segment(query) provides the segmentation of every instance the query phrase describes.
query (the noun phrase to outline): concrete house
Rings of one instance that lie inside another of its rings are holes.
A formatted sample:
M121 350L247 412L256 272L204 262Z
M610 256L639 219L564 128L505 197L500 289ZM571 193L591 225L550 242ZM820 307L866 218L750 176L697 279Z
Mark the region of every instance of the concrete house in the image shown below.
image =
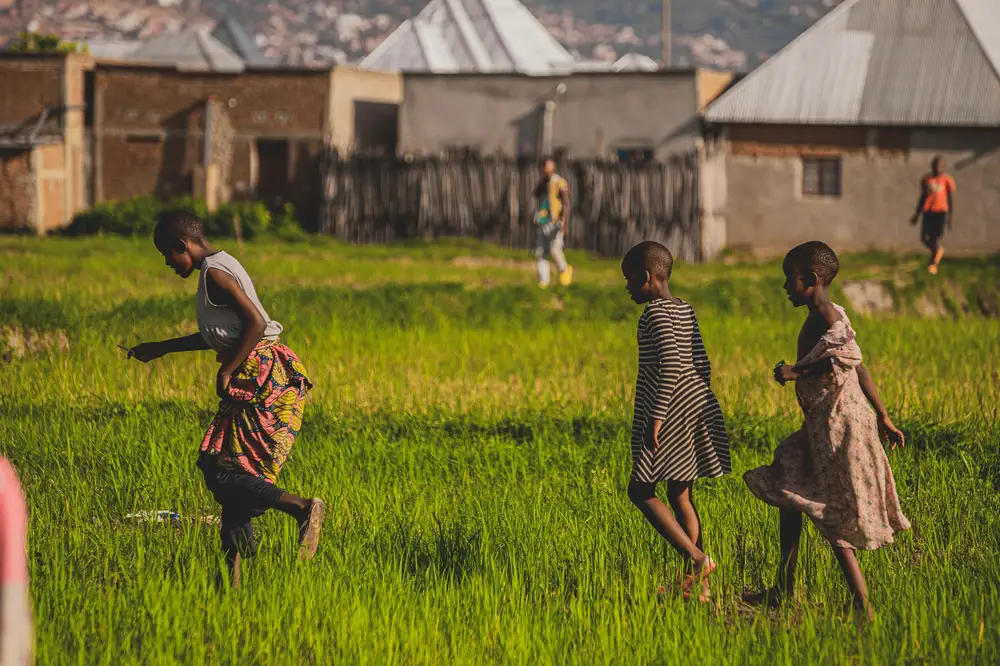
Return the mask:
M701 70L664 70L660 71L587 71L539 76L516 74L461 74L408 73L403 75L403 103L400 120L399 151L414 154L439 154L470 149L485 154L499 153L535 159L544 153L569 158L607 157L628 160L661 159L675 153L694 151L701 143L701 112L729 83L732 75Z
M911 250L919 248L919 231L909 225L918 198L918 184L934 155L941 153L957 183L954 231L948 232L943 243L951 251L982 253L1000 251L1000 3L990 0L848 0L734 87L709 107L706 118L725 156L724 181L717 182L717 210L725 219L726 245L776 253L808 239L824 239L840 250Z

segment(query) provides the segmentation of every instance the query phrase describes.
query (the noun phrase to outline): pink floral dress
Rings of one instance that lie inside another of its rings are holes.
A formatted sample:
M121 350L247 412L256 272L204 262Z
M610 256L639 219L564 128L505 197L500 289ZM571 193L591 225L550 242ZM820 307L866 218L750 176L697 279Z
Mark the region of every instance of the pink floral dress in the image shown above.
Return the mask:
M856 369L862 362L862 354L849 320L842 307L836 306L842 316L798 364L802 365L833 358L832 370L802 378L796 384L796 395L805 417L803 427L777 446L772 464L745 472L744 479L753 494L766 503L780 508L798 511L808 516L823 535L836 547L871 550L892 543L894 532L909 529L910 524L901 509L890 464L878 434L877 419L862 391Z

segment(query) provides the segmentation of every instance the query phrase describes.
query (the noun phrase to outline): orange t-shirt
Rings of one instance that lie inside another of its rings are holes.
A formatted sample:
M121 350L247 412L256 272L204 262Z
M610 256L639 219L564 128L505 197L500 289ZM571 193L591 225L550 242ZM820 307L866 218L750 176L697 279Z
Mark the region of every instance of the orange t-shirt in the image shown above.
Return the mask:
M922 212L943 213L949 212L949 206L948 197L955 192L956 188L954 180L949 176L945 174L937 176L928 176L923 180L923 185L926 196Z

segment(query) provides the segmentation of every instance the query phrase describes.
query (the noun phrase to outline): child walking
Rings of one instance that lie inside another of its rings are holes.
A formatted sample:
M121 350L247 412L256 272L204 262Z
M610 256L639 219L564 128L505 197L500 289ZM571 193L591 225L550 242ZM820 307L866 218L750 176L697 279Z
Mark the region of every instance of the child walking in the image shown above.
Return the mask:
M672 297L668 282L671 276L673 259L668 249L659 243L647 241L632 248L623 258L622 267L629 295L636 304L647 304L638 322L639 366L636 387L631 443L633 466L628 492L629 498L654 528L684 558L684 573L678 578L684 599L688 599L697 585L699 601L706 602L710 599L707 577L716 569L716 563L703 551L703 532L693 498L693 484L696 479L719 477L731 471L729 443L720 406L710 387L710 365L693 308L683 301ZM655 495L656 483L666 482L669 508Z
M221 506L221 540L235 588L239 586L241 557L252 557L257 551L250 520L273 508L295 518L299 527L300 558L311 559L316 551L326 505L319 498L305 499L277 487L277 477L301 428L305 398L312 385L299 358L278 339L283 327L269 317L259 300L249 275L235 258L208 245L201 219L184 211L161 214L154 231L154 242L168 266L184 280L199 270L195 304L199 333L166 341L140 344L129 351L129 356L145 363L173 352L214 350L221 364L214 384L220 400L218 410L201 444L198 462L207 486Z
M804 415L804 426L777 447L772 464L746 472L743 478L755 497L780 509L780 538L781 558L775 587L746 597L747 602L775 605L792 596L803 514L808 516L831 545L849 586L855 609L872 619L866 583L854 553L856 549L873 550L892 542L894 533L911 527L900 507L889 462L880 440L886 438L895 446L904 444L904 437L890 419L869 372L865 368L854 330L843 308L831 302L827 290L839 271L839 262L832 248L817 240L797 246L786 255L783 266L786 279L784 288L794 307L807 306L809 313L798 337L798 362L792 366L781 364L773 371L777 383L796 382L796 394Z

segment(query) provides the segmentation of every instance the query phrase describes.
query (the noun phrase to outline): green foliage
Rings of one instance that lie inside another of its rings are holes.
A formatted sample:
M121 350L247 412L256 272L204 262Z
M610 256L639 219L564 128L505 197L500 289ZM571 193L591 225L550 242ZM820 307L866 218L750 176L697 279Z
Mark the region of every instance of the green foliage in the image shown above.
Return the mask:
M35 32L22 32L6 46L7 51L25 53L66 53L89 52L87 45L71 41L64 41L56 34L43 34Z
M99 233L141 237L152 235L158 215L162 212L174 210L190 210L204 221L207 234L212 237L237 237L238 233L248 240L264 236L293 240L303 239L305 235L295 218L292 206L287 203L279 213L274 214L261 202L228 202L222 205L214 212L209 212L205 200L187 196L164 202L150 196L140 196L120 202L104 202L78 214L64 233L71 236L90 235Z
M860 631L843 613L847 592L831 549L812 526L806 525L800 557L798 595L787 607L769 613L741 605L740 593L770 583L778 566L778 513L752 498L740 474L769 461L774 446L802 423L793 387L777 387L769 377L775 361L791 356L804 313L786 303L778 262L675 267L670 288L698 311L734 453L734 474L693 486L707 550L720 564L711 581L715 601L707 607L654 591L673 580L680 562L626 498L638 307L627 300L618 262L569 253L579 282L568 289L537 290L530 255L466 241L361 247L314 236L307 245L247 242L240 255L268 312L286 327L281 337L303 359L314 383L300 436L279 481L289 492L327 500L327 518L315 561L296 562L296 523L276 511L254 521L259 553L244 564L242 587L234 593L215 584L222 564L217 529L201 520L220 511L193 463L216 402L214 353L175 354L143 366L115 347L194 332L193 284L177 279L145 238L0 238L0 337L23 356L0 362L0 451L16 465L30 504L31 589L40 664L719 664L1000 664L1000 380L1000 320L980 315L852 317L869 368L908 445L889 454L903 507L914 526L886 548L857 555L880 618ZM924 256L860 258L842 255L842 279L909 279L924 294L950 281L961 287L1000 282L997 261L946 259L935 283L926 275ZM175 508L182 516L176 525L134 522L127 513ZM236 254L236 243L223 238L217 245Z

